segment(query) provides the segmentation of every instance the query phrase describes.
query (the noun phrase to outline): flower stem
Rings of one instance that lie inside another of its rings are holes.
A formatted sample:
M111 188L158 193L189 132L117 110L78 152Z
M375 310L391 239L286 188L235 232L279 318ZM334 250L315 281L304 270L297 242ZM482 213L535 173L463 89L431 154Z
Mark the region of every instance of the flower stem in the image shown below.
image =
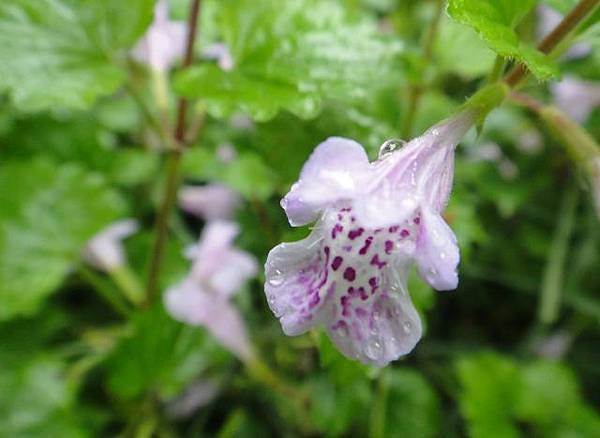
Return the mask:
M410 84L408 92L408 108L402 121L401 132L401 137L407 139L411 137L421 98L426 87L422 80L418 83ZM429 65L433 52L433 47L435 43L441 19L444 9L445 1L441 0L436 0L436 11L430 25L429 30L425 37L423 44L423 64L427 67Z
M387 400L389 388L386 370L384 369L378 377L377 382L378 386L376 400L375 400L371 414L369 436L371 438L383 438L385 435L386 413L387 407Z
M559 24L554 29L550 34L545 37L537 47L543 54L550 54L577 26L600 4L600 0L581 0ZM528 74L528 70L523 64L519 64L512 69L510 73L506 76L505 80L508 85L515 88Z
M569 247L569 243L575 223L575 216L578 199L577 190L572 185L565 190L560 209L560 214L555 231L542 281L540 298L538 310L538 318L541 323L547 325L551 324L557 319L560 306L561 296L561 292L564 283L563 279L565 270L565 262Z
M146 307L151 304L155 295L168 232L169 217L174 206L179 179L179 173L182 154L185 146L185 125L188 103L185 98L179 98L177 109L177 118L174 136L175 144L169 151L167 167L167 179L156 224L155 237L146 289ZM181 68L185 69L192 63L200 9L201 0L193 0L191 4L188 18L186 52Z
M130 314L130 310L127 304L111 285L95 272L84 265L80 265L78 271L80 277L93 287L96 292L119 314L122 316L126 317Z

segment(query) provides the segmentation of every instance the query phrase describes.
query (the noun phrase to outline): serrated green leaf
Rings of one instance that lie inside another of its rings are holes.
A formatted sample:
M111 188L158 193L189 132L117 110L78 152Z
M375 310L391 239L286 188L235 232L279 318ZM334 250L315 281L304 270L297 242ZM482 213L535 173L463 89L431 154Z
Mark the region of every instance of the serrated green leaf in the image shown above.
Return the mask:
M521 41L514 28L521 20L535 5L535 0L450 0L448 4L448 11L451 17L456 21L474 28L489 47L501 56L510 59L515 59L524 64L539 80L546 80L560 75L558 68L548 57L537 50Z
M226 72L213 65L204 65L191 68L179 75L176 84L176 91L188 97L201 99L210 114L217 118L225 118L237 111L245 112L258 121L265 121L274 117L280 110L285 109L302 118L309 118L315 116L320 108L320 97L315 93L302 92L293 84L250 76L238 71Z
M88 174L78 165L56 165L49 161L39 160L31 162L11 162L0 167L0 260L0 300L3 304L0 308L0 320L19 315L28 315L37 311L44 299L58 287L73 265L79 258L81 250L87 240L109 223L123 215L125 205L119 195L109 188L99 174Z
M272 0L247 1L223 1L218 14L223 38L230 48L234 64L233 71L225 72L213 65L198 66L180 74L176 81L176 90L182 95L201 99L211 114L219 118L227 117L237 110L246 112L256 120L263 121L273 118L280 110L285 109L302 118L313 118L320 109L322 100L332 98L348 100L365 96L371 91L380 89L391 83L397 83L399 76L398 56L402 48L401 44L377 34L376 23L350 20L340 5L330 2L309 1L305 2L276 2Z
M112 0L12 0L0 3L0 90L7 90L18 108L29 111L63 108L81 109L88 108L98 97L114 92L122 82L125 73L114 63L118 52L131 46L147 26L152 16L153 0L134 0L130 1Z

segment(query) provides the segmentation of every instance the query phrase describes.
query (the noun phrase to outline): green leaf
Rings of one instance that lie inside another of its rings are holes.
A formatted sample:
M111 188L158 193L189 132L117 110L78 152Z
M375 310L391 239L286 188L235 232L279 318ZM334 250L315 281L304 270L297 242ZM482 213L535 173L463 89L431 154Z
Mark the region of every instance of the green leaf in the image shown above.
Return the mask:
M356 432L357 428L364 429L369 417L365 413L369 411L369 406L372 400L372 396L368 380L364 378L350 380L337 385L327 376L320 376L311 382L311 395L312 393L310 416L315 425L322 434L327 437L336 437L351 429ZM356 436L364 436L357 432Z
M467 26L456 23L448 19L444 19L441 24L436 42L434 46L434 56L440 69L445 72L454 73L459 75L467 79L470 79L487 74L491 69L494 63L495 55L476 34L472 29Z
M524 64L539 80L546 80L558 76L559 72L558 68L548 57L537 50L521 41L514 28L521 20L535 5L535 0L450 0L448 6L448 12L454 20L474 28L489 47L501 56L510 59L515 59Z
M270 119L280 110L285 109L302 118L313 118L321 108L321 102L327 98L348 100L365 96L370 92L397 83L400 70L398 56L403 47L398 43L378 34L375 22L351 20L341 6L335 3L309 0L302 2L278 2L271 0L253 0L221 2L218 14L222 36L229 47L234 61L234 70L226 72L213 65L197 66L179 74L175 83L176 91L185 96L199 98L214 117L222 118L242 110L261 122Z
M563 14L569 12L578 2L578 0L544 0L544 4L545 3Z
M68 164L59 166L43 159L30 162L10 162L0 167L0 257L3 261L0 267L0 319L32 314L38 310L44 299L58 287L80 256L80 252L86 241L108 224L123 215L124 203L117 193L110 189L98 174L87 174L80 166Z
M120 51L129 48L141 34L151 20L153 0L133 0L129 1L113 0L13 0L0 3L0 90L7 90L18 108L27 111L32 111L61 108L83 109L91 106L98 97L112 93L118 88L124 77L124 72L115 64Z
M320 99L317 94L299 91L297 87L293 84L271 80L260 77L253 77L238 71L225 72L213 64L193 67L181 74L176 84L176 90L185 96L200 99L212 116L219 118L225 118L237 111L245 112L258 121L265 121L274 117L280 110L285 109L302 118L309 118L315 116L320 108Z
M0 429L5 437L23 437L59 436L67 438L75 438L91 436L83 427L81 416L75 410L75 387L67 382L64 377L65 367L63 363L52 357L38 357L21 363L17 366L4 368L0 374Z
M439 398L431 386L421 374L408 368L400 369L392 369L381 377L386 380L383 384L387 385L387 396L385 422L385 437L422 438L439 436L440 418Z
M107 385L111 392L121 398L129 400L140 396L147 390L153 391L165 400L177 395L182 389L211 365L224 367L231 356L218 345L204 329L180 324L169 317L160 304L156 308L134 315L131 335L123 339L109 358L107 363L108 373Z
M514 407L519 395L520 385L519 369L512 361L492 352L464 358L457 363L457 371L462 390L459 396L460 408L467 421L470 436L474 438L482 437L518 437L519 433L512 421Z
M517 413L521 418L542 423L550 423L557 419L571 405L579 402L578 385L571 370L559 363L544 361L537 361L526 366L522 371L523 385L516 408ZM551 386L547 382L552 382Z

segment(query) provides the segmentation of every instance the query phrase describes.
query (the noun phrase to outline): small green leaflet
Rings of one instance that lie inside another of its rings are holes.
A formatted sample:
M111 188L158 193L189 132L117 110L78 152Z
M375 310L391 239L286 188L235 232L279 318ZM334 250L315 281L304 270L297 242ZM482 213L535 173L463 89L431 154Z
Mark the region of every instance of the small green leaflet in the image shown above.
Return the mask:
M91 106L98 97L112 93L120 86L125 74L117 64L119 51L130 47L140 37L152 18L153 0L12 0L0 2L0 91L7 90L18 108L24 111L35 111L60 108L85 109Z
M514 59L526 65L529 70L540 80L547 80L559 75L558 67L545 55L533 47L521 41L514 28L536 3L535 0L450 0L448 4L448 11L451 17L456 21L474 28L491 49L504 58Z

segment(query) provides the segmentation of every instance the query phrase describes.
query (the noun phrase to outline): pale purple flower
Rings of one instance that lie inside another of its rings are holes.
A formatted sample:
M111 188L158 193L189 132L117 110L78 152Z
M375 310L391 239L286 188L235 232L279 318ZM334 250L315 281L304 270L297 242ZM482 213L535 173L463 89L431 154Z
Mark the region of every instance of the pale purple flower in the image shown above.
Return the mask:
M538 153L542 150L543 146L543 141L542 137L540 133L537 129L533 128L528 128L518 136L516 143L516 147L522 152L529 155L533 155Z
M175 62L183 56L185 50L186 26L184 22L170 21L168 13L168 0L158 0L155 6L154 15L154 20L145 34L133 50L132 55L136 60L149 66L154 70L160 72L164 72L173 66Z
M281 203L292 226L316 222L310 235L302 241L280 244L269 253L266 265L265 291L270 308L279 319L286 335L299 335L316 325L323 325L333 342L344 355L362 362L382 366L410 352L421 337L422 325L407 290L407 274L414 261L422 278L438 291L457 288L459 253L456 237L441 215L449 197L453 179L455 146L475 121L474 113L466 111L457 116L439 124L398 150L390 150L389 143L384 144L378 160L370 163L362 146L352 140L334 137L328 139L317 147L303 168L298 182L294 184Z
M218 146L216 151L216 155L219 160L224 163L229 163L235 160L238 156L237 152L235 148L232 144L228 143L223 143Z
M133 219L125 219L116 222L110 225L101 231L88 241L83 250L82 255L85 261L96 268L105 272L111 272L123 266L126 262L124 249L122 244L122 240L135 233L138 229L137 221Z
M557 105L577 122L581 123L585 122L592 111L596 108L600 106L600 84L596 81L586 81L580 80L572 76L566 76L563 80L550 86Z
M257 263L251 255L234 247L233 242L239 231L235 223L223 221L214 221L206 225L198 244L187 249L186 256L194 261L188 276L165 292L164 300L166 309L174 319L195 326L204 326L227 348L241 359L246 361L252 359L252 351L244 322L235 306L230 301L231 296L238 291L248 279L257 274Z
M218 393L218 385L210 381L200 380L190 385L180 396L168 402L166 409L168 416L174 419L184 419L189 417L200 408L205 406L215 399Z
M202 53L203 57L207 59L216 60L219 67L224 71L231 71L234 67L234 61L228 46L226 43L215 43L208 46L204 49Z
M180 189L178 193L178 202L180 207L185 211L209 221L220 219L231 219L236 208L240 202L240 196L228 187L218 184L211 184L204 186L185 186Z

